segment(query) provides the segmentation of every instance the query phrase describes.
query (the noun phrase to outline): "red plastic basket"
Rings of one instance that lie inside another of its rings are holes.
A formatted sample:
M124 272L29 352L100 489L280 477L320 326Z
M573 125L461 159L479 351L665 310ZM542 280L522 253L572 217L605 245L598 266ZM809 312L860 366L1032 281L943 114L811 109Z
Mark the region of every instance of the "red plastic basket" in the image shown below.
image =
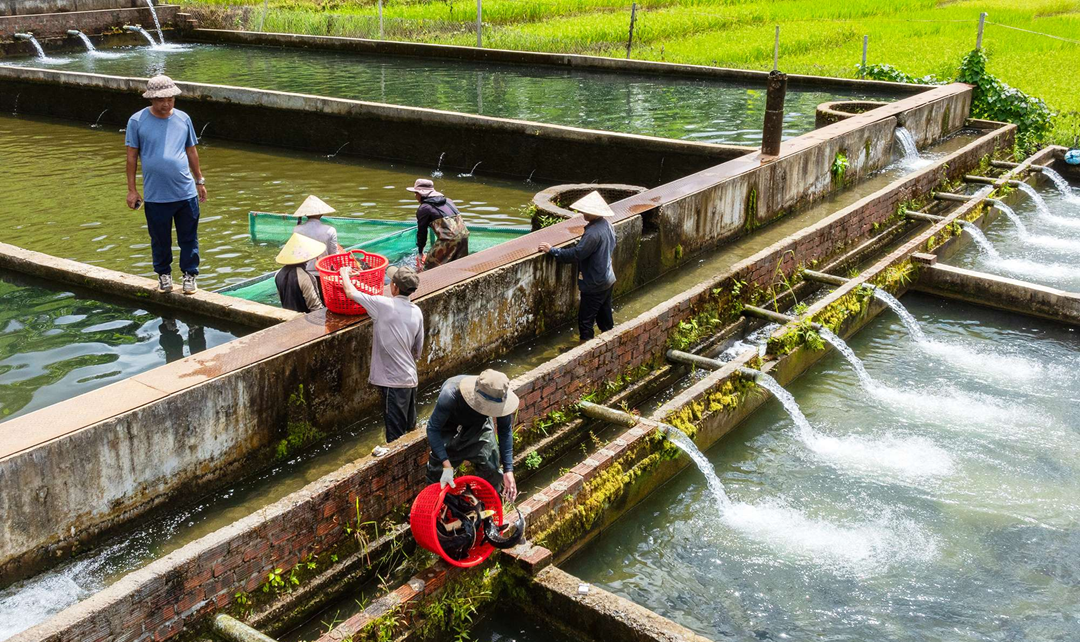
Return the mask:
M359 315L366 314L366 310L359 304L348 298L345 294L339 269L346 266L352 268L351 281L359 291L377 296L383 294L385 274L389 262L386 257L361 250L354 250L344 253L328 255L315 262L321 278L321 286L325 305L332 312L345 315ZM360 270L358 262L362 258L371 268L366 270Z
M501 499L498 493L490 483L477 476L463 476L455 479L456 488L442 487L438 482L426 487L415 499L410 512L410 524L413 536L417 543L424 548L438 555L452 565L463 568L475 566L487 559L495 548L491 544L483 540L483 532L477 532L477 543L472 548L468 557L463 560L452 560L443 550L438 540L436 522L443 506L443 499L448 493L459 494L464 491L466 484L471 485L474 493L479 500L483 502L486 509L496 511L492 519L501 526L503 516Z

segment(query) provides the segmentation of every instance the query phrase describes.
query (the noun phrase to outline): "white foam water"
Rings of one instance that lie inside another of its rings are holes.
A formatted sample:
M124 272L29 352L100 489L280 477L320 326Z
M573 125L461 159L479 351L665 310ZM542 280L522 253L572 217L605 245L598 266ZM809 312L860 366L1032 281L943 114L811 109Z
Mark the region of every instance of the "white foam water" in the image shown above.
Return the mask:
M1050 179L1060 193L1070 200L1080 201L1072 187L1064 177L1050 167L1043 167L1041 171L1042 175Z
M982 253L992 260L997 261L1001 261L1002 257L990 242L982 231L975 224L968 224L963 226L963 231L967 232L975 241Z
M1051 213L1045 201L1039 193L1030 185L1021 181L1017 185L1018 189L1025 193L1034 203L1037 210L1040 215L1049 215Z
M1021 237L1026 239L1029 235L1028 231L1025 224L1011 207L1004 203L999 201L995 201L992 206L1004 213L1017 228Z
M706 478L708 488L716 501L719 509L723 513L731 504L721 481L715 472L713 465L686 434L673 426L665 426L664 433L667 439L688 455Z
M146 4L147 4L153 17L157 33L160 41L156 44L164 45L165 43L159 19L152 0L146 0Z
M734 503L722 516L722 521L731 528L788 556L839 573L864 575L882 573L895 566L930 562L938 556L938 542L912 521L885 515L869 522L848 524L838 524L823 519L813 518L781 501L766 500L757 504Z
M902 156L899 162L900 166L912 170L918 169L932 164L932 160L922 158L919 153L915 139L910 132L901 126L894 129L894 138L900 146Z
M857 357L849 346L840 337L824 326L819 326L817 330L821 337L839 352L843 355L855 371L864 388L870 390L878 386L876 382L868 373L862 361Z

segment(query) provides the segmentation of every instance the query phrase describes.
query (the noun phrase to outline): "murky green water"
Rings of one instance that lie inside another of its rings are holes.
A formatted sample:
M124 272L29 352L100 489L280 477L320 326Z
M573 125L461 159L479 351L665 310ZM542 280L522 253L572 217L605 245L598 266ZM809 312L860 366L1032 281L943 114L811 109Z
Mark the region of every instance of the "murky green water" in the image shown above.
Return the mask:
M221 322L173 312L166 316L119 301L101 301L82 291L77 292L11 273L0 272L0 422L75 396L228 341L246 332Z
M1079 339L1076 330L920 296L903 298L930 338L918 345L888 311L850 342L879 385L869 394L844 360L833 352L788 388L823 439L813 451L796 438L791 421L775 400L770 402L708 454L734 503L720 511L698 470L691 467L652 495L564 566L566 570L716 639L941 640L1071 640L1080 633L1075 607L1080 599L1080 453L1076 410L1080 398Z
M233 85L355 99L703 142L759 145L764 114L765 85L581 71L541 66L481 64L418 58L361 55L311 50L194 44L170 45L163 50L146 47L128 47L106 50L113 58L72 53L52 63L12 58L10 64L146 78L163 72L178 80ZM803 91L790 88L785 105L785 137L797 136L813 129L815 108L819 103L837 99L873 98L863 93L840 91Z
M1036 191L1044 203L1042 207L1028 195L1018 191L1011 194L1006 200L1025 227L1023 231L1005 215L999 216L984 233L1000 256L992 257L973 243L968 243L962 252L949 260L949 264L992 273L1075 292L1080 292L1080 271L1076 267L1080 260L1080 189L1073 187L1070 195L1061 194L1046 178L1037 182Z
M0 241L26 248L134 274L154 276L149 241L143 210L134 212L126 208L125 149L123 135L114 129L96 129L82 123L2 114L0 118L0 199L6 212L19 213L0 230ZM336 208L339 216L405 220L415 216L416 200L406 189L418 177L428 177L436 167L426 168L341 157L333 159L263 147L215 141L210 131L199 148L202 169L207 179L209 199L202 207L199 230L201 259L199 285L208 290L278 269L273 260L279 248L276 244L252 243L248 234L248 211L293 212L309 194L316 194ZM457 203L467 221L490 225L529 224L519 211L542 186L488 178L460 178L449 173L436 180L437 186ZM178 247L174 251L174 276L179 276Z

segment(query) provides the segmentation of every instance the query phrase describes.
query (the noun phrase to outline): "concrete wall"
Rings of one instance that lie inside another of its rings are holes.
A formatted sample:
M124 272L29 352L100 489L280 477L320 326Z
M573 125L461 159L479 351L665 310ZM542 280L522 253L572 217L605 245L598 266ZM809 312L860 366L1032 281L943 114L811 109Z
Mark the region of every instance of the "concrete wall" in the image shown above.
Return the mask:
M197 129L210 122L213 137L304 150L327 154L350 142L341 152L432 166L444 151L443 168L466 170L483 161L485 172L524 178L534 174L536 179L547 182L574 182L585 176L601 181L653 186L748 153L752 148L697 143L393 105L209 84L177 83L184 91L177 106L190 114ZM146 105L140 94L145 88L145 79L11 67L0 69L0 109L14 109L16 95L21 94L18 111L92 122L108 107L102 122L124 127L128 116ZM417 131L423 131L424 144L417 144Z
M0 16L86 11L137 7L146 4L137 0L0 0Z
M269 33L216 29L196 29L185 34L185 39L196 42L235 44L342 51L351 53L405 56L506 64L541 65L608 72L696 78L765 85L769 72L740 69L572 54L506 50L486 48L327 36L313 36L284 33ZM926 91L928 86L888 82L791 74L787 76L789 87L803 89L835 89L862 93L905 97Z
M343 539L343 524L355 518L352 500L358 490L389 474L394 488L362 505L363 519L379 518L397 498L414 496L424 483L414 477L396 477L404 466L418 469L427 449L425 436L418 430L395 442L391 455L379 460L366 458L305 487L255 515L192 544L132 574L88 600L72 607L50 621L15 638L19 642L34 640L116 639L145 618L154 625L136 630L125 639L147 639L155 625L167 637L182 627L195 625L211 608L229 605L236 590L259 585L273 564L282 567L307 551L332 547ZM872 234L873 225L891 217L900 201L928 191L946 175L957 176L975 166L984 154L1011 146L1015 128L1010 126L991 133L928 168L863 199L823 221L756 254L726 272L664 302L645 313L513 380L512 385L523 401L517 420L523 425L578 400L584 392L628 370L660 358L679 323L693 317L712 296L713 289L729 287L736 279L760 286L771 285L778 262L790 273L798 262L825 261L844 252ZM288 360L287 368L298 368L322 354L359 354L352 338L370 325L363 323L295 349L290 358L267 359L261 368L246 368L271 378L289 375L275 365ZM522 503L532 524L545 511L558 509L557 493L543 492ZM612 461L629 442L616 440L587 464L595 468ZM327 370L327 378L336 384L346 376L352 385L367 372L362 364L346 373L339 368ZM577 487L594 473L576 467ZM312 389L312 399L328 396L324 388ZM202 387L211 387L239 374L212 380ZM552 485L561 492L574 487ZM793 259L779 262L791 252Z
M9 422L0 440L0 513L13 516L0 526L0 577L30 572L36 565L183 492L187 497L256 466L285 427L285 400L304 383L311 419L328 432L354 422L376 405L374 391L366 384L371 322L320 313L294 320ZM581 235L581 219L574 219L424 273L416 299L425 314L428 337L420 367L421 386L485 361L572 318L576 308L574 270L535 252L538 243L567 244ZM667 198L689 218L721 217L718 204L729 202L725 190L703 181L740 185L745 176L787 166L806 168L786 181L812 179L828 169L809 163L828 160L812 148L828 144L833 137L862 139L864 127L876 132L892 113L921 108L925 101L956 99L970 91L964 86L934 90L890 106L881 117L867 113L791 141L779 158L742 160L614 204L619 245L615 262L622 289L661 273L645 247L675 255L667 239L690 244L684 224L665 211ZM592 381L625 370L624 354L639 364L661 351L669 331L688 315L693 302L707 300L710 288L702 288L689 298L637 325L642 336L599 339L610 355L598 353L585 373L565 371L561 356L548 366L556 377L541 384L520 384L528 405L518 417L524 423L564 404ZM841 234L820 223L798 237L798 254L809 260L827 255L838 242L849 243L868 235L872 225L894 213L899 201L940 181L941 164L906 178L904 188L861 202L826 221L844 220ZM1012 135L1008 128L987 136L953 155L950 176ZM700 250L742 233L743 226L692 226L694 247ZM776 266L775 252L739 266L739 277L753 283L771 282ZM660 206L663 246L643 244L643 214ZM797 196L787 185L758 205L762 213ZM156 434L162 425L176 426L168 435ZM667 265L692 259L689 251Z
M84 50L84 46L77 40L65 34L68 29L78 29L89 35L112 33L124 25L139 24L151 31L155 24L149 8L143 4L134 8L114 8L99 10L82 10L59 13L37 13L29 15L5 15L0 11L0 56L34 53L30 44L14 40L13 34L17 32L32 32L45 49L54 49L53 44L65 43L70 47ZM163 28L172 27L179 9L178 5L154 5Z

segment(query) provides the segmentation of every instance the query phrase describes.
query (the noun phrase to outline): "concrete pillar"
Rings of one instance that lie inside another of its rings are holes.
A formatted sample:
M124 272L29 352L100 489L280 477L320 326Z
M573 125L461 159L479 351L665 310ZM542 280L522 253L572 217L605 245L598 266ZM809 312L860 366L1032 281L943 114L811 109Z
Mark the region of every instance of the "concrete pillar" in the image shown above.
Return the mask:
M784 105L787 77L784 73L775 70L769 73L767 85L766 110L765 114L761 152L770 156L778 156L780 152L780 147L782 140Z

